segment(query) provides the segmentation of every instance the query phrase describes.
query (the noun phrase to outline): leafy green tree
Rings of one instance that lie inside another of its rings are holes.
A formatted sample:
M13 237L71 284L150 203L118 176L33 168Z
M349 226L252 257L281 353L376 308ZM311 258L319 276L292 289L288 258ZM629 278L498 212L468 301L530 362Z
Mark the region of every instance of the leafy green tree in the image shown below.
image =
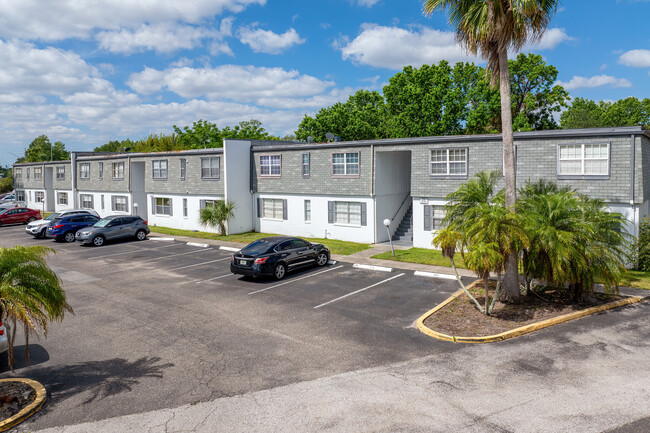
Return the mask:
M4 171L5 177L1 179L0 180L0 193L12 192L13 188L13 170L11 169L7 169L9 170Z
M70 158L69 153L65 148L65 144L60 141L58 141L52 144L47 136L41 135L32 141L25 152L24 158L20 159L16 162L37 162L54 160L52 161L66 160Z
M123 151L129 148L132 152L135 146L135 143L129 139L120 141L118 140L112 140L105 144L94 149L95 152L119 152L121 148Z
M158 152L179 150L176 141L176 137L174 134L170 135L160 134L156 135L151 133L148 137L135 141L130 148L132 152Z
M211 227L218 227L221 235L227 235L226 224L229 219L232 218L237 207L236 203L232 201L219 200L201 209L199 215L199 220L201 224Z
M603 126L602 115L602 110L600 105L593 101L588 99L578 97L574 99L571 104L560 116L560 128L567 129L594 128Z
M29 336L33 333L41 333L46 336L48 322L63 320L66 312L74 313L67 301L65 293L56 274L49 268L45 260L46 255L55 252L51 248L40 246L15 246L11 248L0 248L0 316L7 329L7 334L9 346L8 357L9 364L13 371L15 335L18 326L22 327L25 333L25 357L29 364Z
M278 140L279 138L271 135L266 131L261 122L255 119L252 119L248 121L242 121L237 125L232 128L227 125L222 131L222 137L225 139L240 139L263 140Z
M516 2L501 0L490 1L466 0L424 0L424 13L429 14L441 10L447 12L450 25L456 29L457 40L472 54L479 54L488 60L487 67L491 72L492 84L499 83L501 103L501 118L504 161L506 206L514 213L516 202L516 191L510 75L508 65L508 49L519 51L527 42L539 40L544 34L552 16L560 3L556 0L521 0ZM520 295L516 251L511 251L509 256L503 290L503 300L516 300Z
M650 97L640 100L634 97L630 97L613 102L605 101L596 102L582 98L575 98L570 106L560 115L560 126L565 129L580 128L603 127L636 126L642 126L646 128L650 128Z
M177 144L180 149L191 149L214 148L219 148L223 147L223 136L217 125L201 119L192 123L192 127L186 126L182 129L181 129L175 125L172 125L176 135L176 140Z

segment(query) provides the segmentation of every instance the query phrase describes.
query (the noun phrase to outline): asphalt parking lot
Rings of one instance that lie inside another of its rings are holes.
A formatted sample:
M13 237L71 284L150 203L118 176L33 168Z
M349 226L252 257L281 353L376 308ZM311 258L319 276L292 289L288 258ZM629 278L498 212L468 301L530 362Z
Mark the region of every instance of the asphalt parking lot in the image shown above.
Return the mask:
M157 240L118 242L96 248L29 237L22 226L2 227L0 246L45 244L57 251L48 261L61 278L75 313L50 327L48 338L30 342L32 367L22 370L25 361L20 360L17 375L23 374L42 382L51 394L51 400L41 413L23 426L31 430L93 420L213 399L415 358L422 355L422 350L453 351L463 347L436 343L413 328L413 320L457 289L457 282L416 277L412 271L377 272L354 268L347 262L293 272L280 282L269 279L248 279L229 273L230 251L188 245L184 242Z

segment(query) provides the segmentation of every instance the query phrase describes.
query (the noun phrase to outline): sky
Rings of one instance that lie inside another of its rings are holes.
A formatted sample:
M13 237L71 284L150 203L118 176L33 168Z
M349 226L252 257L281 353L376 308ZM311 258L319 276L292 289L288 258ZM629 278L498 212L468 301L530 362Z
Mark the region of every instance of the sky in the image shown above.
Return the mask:
M50 0L0 0L0 165L11 165L35 137L46 134L52 142L63 141L68 150L90 150L111 140L138 139L153 133L171 133L173 124L182 127L203 118L221 128L255 118L272 134L282 136L293 133L304 116L313 115L321 108L343 101L359 89L381 90L391 77L407 65L468 61L484 65L484 60L470 56L457 44L445 14L423 15L421 0ZM650 97L650 36L647 19L650 14L650 0L575 0L562 2L542 40L522 51L537 53L559 70L558 80L573 96L601 100Z

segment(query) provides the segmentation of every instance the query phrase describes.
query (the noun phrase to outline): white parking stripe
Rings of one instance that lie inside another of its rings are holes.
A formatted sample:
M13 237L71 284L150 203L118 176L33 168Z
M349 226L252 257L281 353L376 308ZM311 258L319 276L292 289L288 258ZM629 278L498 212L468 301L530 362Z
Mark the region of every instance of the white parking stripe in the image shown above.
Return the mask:
M151 248L143 248L137 247L133 245L124 245L124 247L132 248L136 249L140 251L155 251L177 245L178 244L174 244L172 245L166 245L161 247ZM134 251L123 251L121 252L115 253L94 257L87 257L90 259L101 259L107 257L115 256L120 255L127 254ZM86 252L88 251L84 251L80 250L80 252Z
M190 254L198 252L202 252L207 251L213 249L211 248L201 248L203 249L188 251L190 252L178 253L149 259L143 260L137 260L138 263L141 263L153 261L168 258L178 256Z
M230 256L227 257L218 259L205 262L198 263L190 265L180 267L172 269L169 271L174 271L193 267L200 266L212 263L230 259Z
M248 293L250 295L262 292L291 283L297 281L315 276L323 273L332 271L343 267L343 265L341 265L336 267L322 271L302 277L294 279L289 280L279 284L252 292Z
M234 275L235 274L230 273L216 277L204 280L194 282L197 284L200 284L206 282L208 282L219 279Z
M384 283L402 276L406 274L402 273L384 280L364 288L347 294L327 302L321 304L314 307L314 309L316 309L332 303L345 298L364 291Z

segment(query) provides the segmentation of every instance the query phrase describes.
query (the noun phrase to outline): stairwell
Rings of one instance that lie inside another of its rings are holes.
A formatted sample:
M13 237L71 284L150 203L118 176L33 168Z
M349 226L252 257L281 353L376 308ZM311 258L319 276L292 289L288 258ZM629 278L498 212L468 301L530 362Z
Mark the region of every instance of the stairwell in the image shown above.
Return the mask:
M411 205L405 214L400 223L393 237L393 242L395 245L408 246L413 246L413 235L412 216L413 214Z

